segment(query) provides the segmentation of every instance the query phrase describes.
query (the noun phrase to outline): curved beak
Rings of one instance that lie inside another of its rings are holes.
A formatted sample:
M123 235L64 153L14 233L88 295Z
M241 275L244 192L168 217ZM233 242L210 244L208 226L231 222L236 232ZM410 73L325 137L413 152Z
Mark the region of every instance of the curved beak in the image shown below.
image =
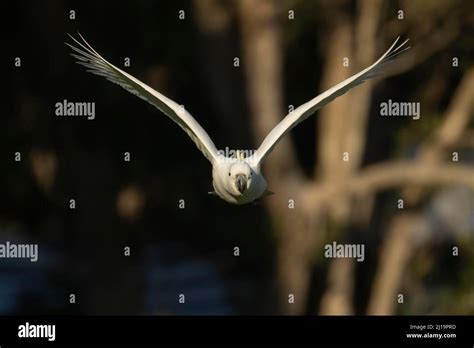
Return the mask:
M247 189L247 179L245 175L241 174L240 174L236 176L236 185L239 192L242 193Z

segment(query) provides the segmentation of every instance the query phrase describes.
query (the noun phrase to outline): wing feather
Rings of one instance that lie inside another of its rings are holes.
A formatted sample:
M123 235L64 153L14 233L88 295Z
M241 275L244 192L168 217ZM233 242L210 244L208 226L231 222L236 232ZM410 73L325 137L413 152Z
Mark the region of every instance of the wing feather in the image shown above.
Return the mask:
M303 121L336 98L346 93L346 92L367 80L375 77L383 73L384 69L389 65L404 52L410 48L406 46L407 40L395 47L400 38L397 38L390 48L373 64L367 68L336 85L309 101L303 104L289 114L278 124L270 132L263 141L256 153L254 160L259 166L280 140L286 134L298 124Z
M190 114L182 107L172 100L110 63L92 48L80 34L81 42L69 34L69 36L77 46L66 43L73 51L72 56L77 59L77 63L87 68L88 72L104 77L108 80L119 85L131 93L145 100L160 110L181 127L188 135L208 160L212 163L218 158L218 152L214 144L208 134Z

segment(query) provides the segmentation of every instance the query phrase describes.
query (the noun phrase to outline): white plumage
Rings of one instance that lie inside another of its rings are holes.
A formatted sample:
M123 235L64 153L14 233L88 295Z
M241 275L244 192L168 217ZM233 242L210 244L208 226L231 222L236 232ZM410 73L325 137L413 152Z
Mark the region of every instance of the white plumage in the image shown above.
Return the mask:
M215 194L230 203L237 204L243 204L251 202L270 193L267 189L267 184L260 170L261 164L281 138L297 125L337 97L342 95L352 88L380 74L384 68L409 47L405 46L407 40L396 47L399 37L381 58L367 68L345 80L297 108L276 125L263 141L254 156L246 158L230 158L218 153L217 149L210 137L194 118L183 107L107 61L89 45L79 33L82 42L70 36L77 46L66 43L75 52L71 54L77 59L78 63L88 68L89 72L102 76L124 88L155 106L180 126L189 136L200 150L213 166L213 183Z

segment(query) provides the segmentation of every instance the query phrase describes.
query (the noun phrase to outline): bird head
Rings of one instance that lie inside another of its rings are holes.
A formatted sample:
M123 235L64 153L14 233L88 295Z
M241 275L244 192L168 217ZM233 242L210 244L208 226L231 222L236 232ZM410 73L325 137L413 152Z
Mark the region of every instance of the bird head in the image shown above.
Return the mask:
M239 161L232 164L229 168L228 175L228 179L233 192L237 195L242 195L245 191L249 189L252 182L252 177L253 171L247 163L243 161Z

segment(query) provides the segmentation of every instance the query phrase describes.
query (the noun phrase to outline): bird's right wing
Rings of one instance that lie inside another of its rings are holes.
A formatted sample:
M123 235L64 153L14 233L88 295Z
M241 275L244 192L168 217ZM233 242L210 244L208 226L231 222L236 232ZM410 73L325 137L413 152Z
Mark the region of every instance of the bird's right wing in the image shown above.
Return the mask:
M218 152L214 144L207 133L199 124L184 108L139 80L110 63L106 60L93 49L79 33L82 42L69 35L78 46L65 43L74 51L71 55L77 59L77 63L87 67L89 72L102 76L110 81L119 85L131 93L145 100L157 108L164 113L181 127L185 131L208 160L213 164L218 157Z
M402 53L410 47L403 47L408 40L395 47L399 39L399 37L385 53L385 54L369 67L341 82L328 90L302 105L290 113L278 124L273 128L263 141L256 153L253 160L256 165L260 165L273 148L282 138L286 134L298 124L309 117L318 110L336 98L342 95L352 88L362 83L367 80L379 75L384 69L389 64Z

